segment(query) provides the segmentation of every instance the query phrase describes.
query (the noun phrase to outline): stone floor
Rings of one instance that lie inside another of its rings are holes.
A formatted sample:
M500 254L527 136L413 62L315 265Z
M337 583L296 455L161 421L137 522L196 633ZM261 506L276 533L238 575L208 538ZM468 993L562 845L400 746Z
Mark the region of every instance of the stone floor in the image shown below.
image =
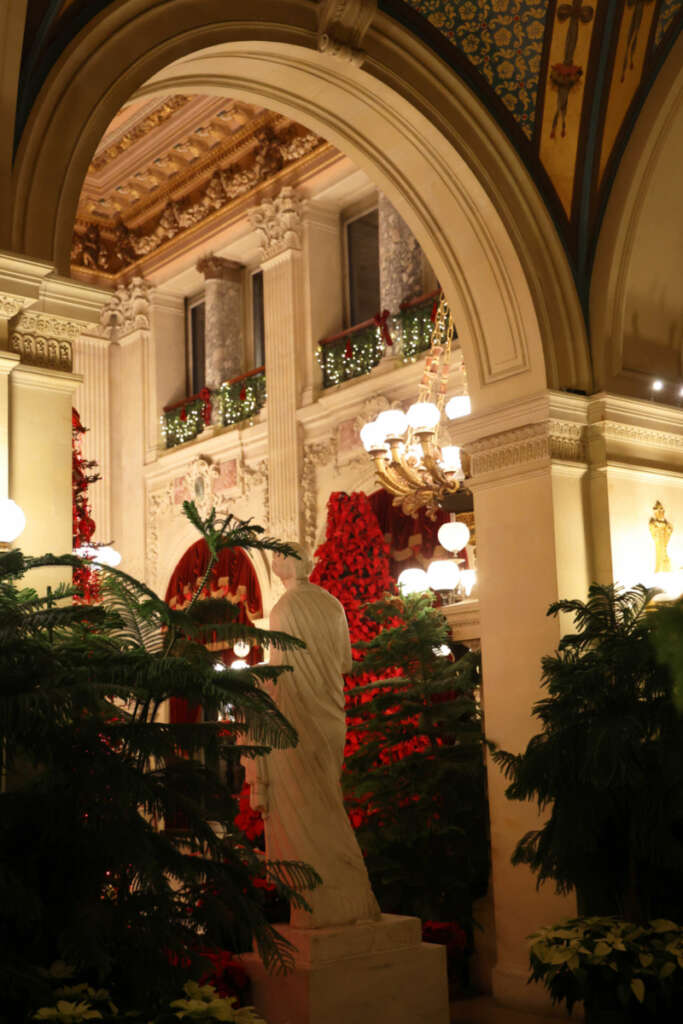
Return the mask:
M575 1011L573 1018L556 1016L542 1016L528 1012L499 1007L491 997L483 996L473 998L454 1001L451 1005L451 1024L559 1024L563 1019L569 1021L574 1020L578 1024L579 1020Z

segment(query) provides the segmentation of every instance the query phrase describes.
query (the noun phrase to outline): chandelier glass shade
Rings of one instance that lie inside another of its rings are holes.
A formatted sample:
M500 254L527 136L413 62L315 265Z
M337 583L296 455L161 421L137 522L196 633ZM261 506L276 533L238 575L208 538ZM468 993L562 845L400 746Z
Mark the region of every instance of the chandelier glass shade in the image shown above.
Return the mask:
M423 507L432 518L449 496L459 490L465 477L461 463L459 447L439 444L439 431L444 411L448 418L455 418L469 413L469 397L465 395L453 396L446 405L449 376L457 338L446 299L441 295L416 402L405 413L398 408L382 411L375 420L364 425L360 432L361 441L374 462L377 478L384 489L394 496L393 504L399 506L406 515L414 515Z

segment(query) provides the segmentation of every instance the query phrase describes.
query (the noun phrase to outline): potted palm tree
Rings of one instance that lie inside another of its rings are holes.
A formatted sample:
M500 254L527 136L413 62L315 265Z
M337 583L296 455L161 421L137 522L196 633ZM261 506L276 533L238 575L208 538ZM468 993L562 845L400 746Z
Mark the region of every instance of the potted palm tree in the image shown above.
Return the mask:
M532 937L532 979L544 982L554 999L570 1005L582 999L591 1019L664 1020L683 997L683 957L679 960L680 931L676 922L683 922L683 721L675 709L671 672L657 661L649 605L654 592L641 586L629 590L593 584L587 601L561 601L549 608L549 614L572 614L576 631L563 637L555 654L543 660L543 685L547 693L533 708L542 728L521 754L499 751L493 755L509 780L508 798L536 801L541 809L551 808L544 825L520 838L512 862L528 864L541 882L551 881L560 892L576 891L580 919Z

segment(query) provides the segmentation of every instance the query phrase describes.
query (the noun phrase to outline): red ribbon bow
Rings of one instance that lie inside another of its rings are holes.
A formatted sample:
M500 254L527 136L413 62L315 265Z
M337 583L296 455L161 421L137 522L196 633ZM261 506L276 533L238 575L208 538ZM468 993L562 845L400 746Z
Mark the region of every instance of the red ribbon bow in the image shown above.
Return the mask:
M373 319L376 326L379 327L384 341L387 346L393 346L393 341L387 324L387 320L390 314L388 310L384 309L380 314L376 314Z

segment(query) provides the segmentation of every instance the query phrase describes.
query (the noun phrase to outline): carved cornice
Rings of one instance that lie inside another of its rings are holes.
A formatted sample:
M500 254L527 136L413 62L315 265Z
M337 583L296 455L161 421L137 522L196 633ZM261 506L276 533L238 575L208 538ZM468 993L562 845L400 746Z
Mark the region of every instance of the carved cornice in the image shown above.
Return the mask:
M190 101L191 97L183 95L173 95L163 100L161 104L148 114L144 118L122 134L94 157L90 165L93 170L97 171L101 170L132 145L146 136L151 131L158 127Z
M362 42L377 9L377 0L322 0L319 8L318 23L318 50L359 65L366 55L362 48Z
M651 449L667 449L672 451L683 452L683 435L644 427L634 424L612 421L607 420L602 423L592 425L591 431L598 431L606 442L625 442L629 444L645 446Z
M243 265L236 261L222 258L211 254L203 257L198 260L196 264L196 268L203 276L205 280L217 279L221 280L232 279L235 271L239 271L243 269Z
M302 246L303 224L302 201L293 188L287 185L273 200L266 201L249 212L249 222L259 236L262 248L261 259L267 260L291 249L299 250Z
M542 461L557 460L572 462L586 462L585 428L582 424L554 419L548 419L468 442L463 449L470 458L470 473L473 478L511 468L523 468Z
M78 219L72 242L71 265L110 275L116 275L173 240L180 234L226 208L248 193L263 186L284 168L294 164L327 143L318 136L293 125L277 132L272 126L267 125L261 130L250 134L243 147L245 153L223 152L222 158L210 152L206 157L202 170L172 177L170 184L163 188L156 182L152 205L155 209L141 218L135 208L112 220Z
M150 301L149 296L149 284L141 277L134 277L128 285L119 285L109 301L103 308L100 314L100 323L99 332L101 336L106 338L121 337L136 330L148 330L150 325L149 314Z

